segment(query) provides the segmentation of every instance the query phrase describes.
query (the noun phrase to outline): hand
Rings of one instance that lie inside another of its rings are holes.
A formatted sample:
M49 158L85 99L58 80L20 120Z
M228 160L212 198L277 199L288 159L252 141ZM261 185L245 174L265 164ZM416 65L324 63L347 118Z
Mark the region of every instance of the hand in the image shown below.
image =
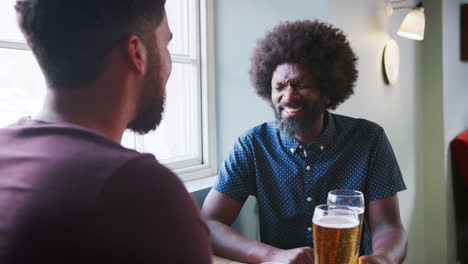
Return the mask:
M359 259L359 264L392 264L392 263L385 255L379 254L372 254L374 255L362 256Z
M276 252L272 255L272 259L268 261L280 262L286 264L313 264L314 262L314 252L312 248L310 247L300 247L302 248L298 248L287 250L280 250Z

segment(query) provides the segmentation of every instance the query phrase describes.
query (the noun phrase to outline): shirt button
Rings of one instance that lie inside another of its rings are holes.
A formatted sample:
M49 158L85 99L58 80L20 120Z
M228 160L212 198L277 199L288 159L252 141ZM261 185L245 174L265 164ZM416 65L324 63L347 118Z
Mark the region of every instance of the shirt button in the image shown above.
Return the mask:
M307 201L310 202L312 201L312 198L311 197L307 197Z
M324 150L326 148L324 146L320 146L320 150Z
M294 148L291 148L290 150L293 154L294 152Z
M302 149L303 148L302 145L299 145L299 149Z
M312 167L308 166L307 165L306 170L310 171L312 169L310 168Z
M307 230L310 232L312 232L312 227L308 227Z

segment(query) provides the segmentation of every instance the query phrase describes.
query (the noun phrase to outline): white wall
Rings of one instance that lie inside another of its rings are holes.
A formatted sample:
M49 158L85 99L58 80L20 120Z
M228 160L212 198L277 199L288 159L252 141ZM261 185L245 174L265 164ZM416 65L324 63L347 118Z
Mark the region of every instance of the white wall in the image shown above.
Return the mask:
M444 106L445 132L445 142L448 143L459 133L468 128L468 62L461 61L460 56L460 6L464 3L468 3L468 0L448 0L443 2L443 49L444 57L443 61L444 79Z
M326 20L327 14L327 0L296 0L292 1L276 0L215 0L214 4L215 15L216 79L218 148L219 162L223 161L237 138L249 128L274 119L273 112L268 104L257 96L251 85L248 72L250 67L250 57L257 40L264 36L265 32L283 21L305 19L313 19Z
M343 29L348 35L351 43L358 55L359 61L358 69L360 74L354 95L337 109L338 113L351 116L364 118L376 122L384 128L392 145L408 189L403 192L399 193L400 207L403 222L409 236L409 250L406 263L424 263L424 229L422 177L418 170L417 161L417 135L419 130L417 122L419 113L418 104L418 85L419 51L417 42L399 37L395 34L406 13L405 11L396 11L391 18L385 15L384 1L366 0L345 1L341 0L329 0L329 22ZM382 71L382 53L386 42L391 38L395 39L400 47L401 56L400 77L398 84L391 86L384 83ZM407 4L413 4L410 0Z

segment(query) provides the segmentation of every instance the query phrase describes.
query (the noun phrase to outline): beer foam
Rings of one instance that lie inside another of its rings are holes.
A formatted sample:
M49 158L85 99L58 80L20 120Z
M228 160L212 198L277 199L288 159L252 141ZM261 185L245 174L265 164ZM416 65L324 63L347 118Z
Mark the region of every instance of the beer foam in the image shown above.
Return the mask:
M315 224L322 227L340 229L346 229L353 228L359 225L359 220L352 217L346 216L326 215L328 216L323 216L319 219L314 219L313 222Z
M359 214L363 214L364 212L364 208L355 207L351 207Z

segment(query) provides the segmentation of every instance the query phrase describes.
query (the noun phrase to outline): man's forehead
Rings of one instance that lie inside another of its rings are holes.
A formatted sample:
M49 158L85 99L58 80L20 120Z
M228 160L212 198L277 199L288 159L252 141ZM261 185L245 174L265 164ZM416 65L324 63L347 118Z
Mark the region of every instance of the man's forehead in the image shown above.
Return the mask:
M306 67L302 66L301 64L295 63L285 63L278 65L273 75L273 80L281 81L284 80L293 80L302 79L307 77L310 75Z

